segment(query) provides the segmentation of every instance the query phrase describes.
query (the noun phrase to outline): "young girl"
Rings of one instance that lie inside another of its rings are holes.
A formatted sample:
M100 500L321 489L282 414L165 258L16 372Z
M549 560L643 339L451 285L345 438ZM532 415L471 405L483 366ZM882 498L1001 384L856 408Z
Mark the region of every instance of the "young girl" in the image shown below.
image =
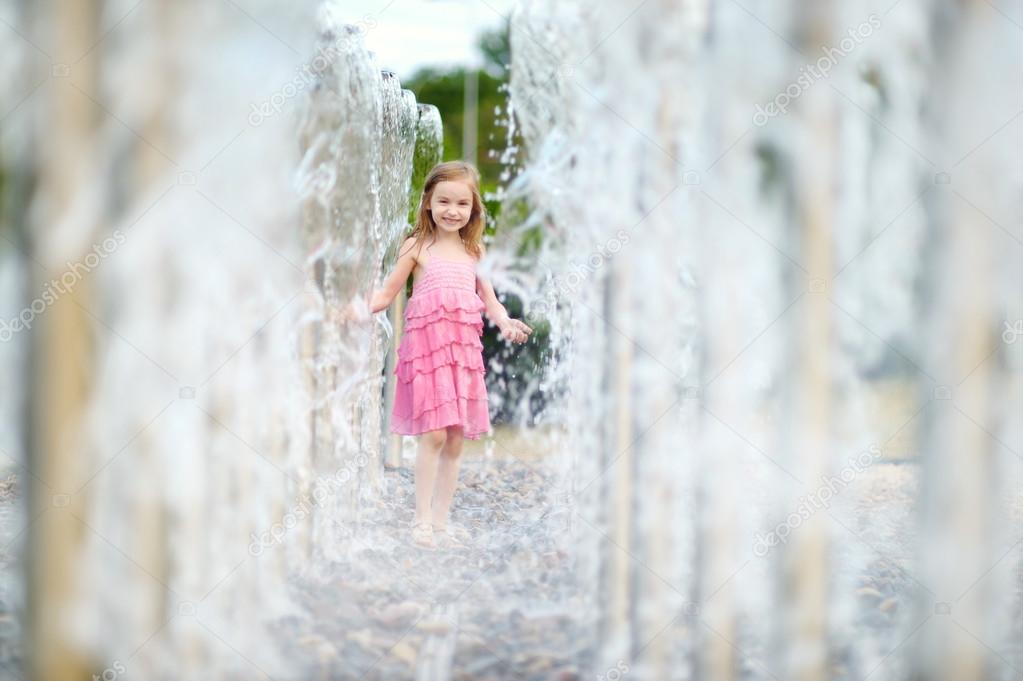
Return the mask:
M481 242L485 216L476 167L460 161L435 165L426 178L414 229L401 246L396 265L380 289L374 291L368 303L358 297L344 309L342 320L366 320L371 314L387 309L412 273L413 291L406 308L404 333L397 351L396 389L390 427L392 433L420 436L415 467L416 511L411 528L414 543L432 549L439 539L445 546L460 546L469 533L447 522L457 482L463 438L476 439L490 430L481 337L483 328L481 313L485 312L507 341L523 344L533 330L522 321L510 318L489 281L476 274L476 265L486 254Z

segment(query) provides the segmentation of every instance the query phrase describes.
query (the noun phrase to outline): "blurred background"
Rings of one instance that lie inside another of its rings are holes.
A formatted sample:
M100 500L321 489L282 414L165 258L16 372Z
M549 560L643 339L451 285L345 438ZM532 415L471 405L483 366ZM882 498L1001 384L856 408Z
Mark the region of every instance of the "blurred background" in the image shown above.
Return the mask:
M1023 432L1019 424L1023 273L1019 161L1023 6L982 0L870 0L864 3L713 0L397 0L272 2L268 0L0 0L0 18L0 456L0 678L21 679L676 679L1009 680L1023 676ZM338 327L330 314L388 275L431 166L457 158L479 165L488 212L486 272L509 311L536 329L527 345L510 347L486 324L483 341L493 433L466 446L452 517L473 534L465 549L424 553L409 543L416 441L387 432L407 290L368 327Z

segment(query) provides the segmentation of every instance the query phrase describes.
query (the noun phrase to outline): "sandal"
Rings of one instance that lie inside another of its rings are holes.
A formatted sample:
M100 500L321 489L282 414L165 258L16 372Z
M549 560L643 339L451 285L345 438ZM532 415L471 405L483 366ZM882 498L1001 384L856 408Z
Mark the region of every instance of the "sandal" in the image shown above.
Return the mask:
M449 524L446 526L433 526L434 535L438 537L441 541L441 545L451 548L466 548L466 542L469 542L472 538L469 532L462 527L457 525Z
M432 549L436 548L436 544L434 538L433 528L431 524L426 522L419 522L413 521L411 525L411 532L413 543L421 548L428 549Z

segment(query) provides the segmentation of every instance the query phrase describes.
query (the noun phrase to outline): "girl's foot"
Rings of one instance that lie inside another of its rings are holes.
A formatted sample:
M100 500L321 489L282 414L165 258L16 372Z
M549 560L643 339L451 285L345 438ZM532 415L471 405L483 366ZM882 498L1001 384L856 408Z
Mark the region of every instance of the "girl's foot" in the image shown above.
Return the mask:
M469 532L459 525L451 524L444 525L433 525L434 536L438 538L441 545L447 548L465 548L467 542L471 541L471 536Z
M411 532L413 543L421 548L430 549L435 549L436 545L434 538L433 528L431 524L426 522L413 521L411 527Z

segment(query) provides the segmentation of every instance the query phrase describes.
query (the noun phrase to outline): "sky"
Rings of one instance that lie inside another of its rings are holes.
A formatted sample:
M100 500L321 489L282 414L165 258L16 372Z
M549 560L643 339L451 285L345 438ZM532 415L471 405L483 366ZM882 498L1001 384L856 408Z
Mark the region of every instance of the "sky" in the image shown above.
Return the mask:
M515 4L517 0L338 0L336 4L348 21L365 27L367 48L376 53L377 60L381 68L395 71L400 80L408 79L420 66L466 64L479 60L475 46L477 38L482 31L498 27Z

